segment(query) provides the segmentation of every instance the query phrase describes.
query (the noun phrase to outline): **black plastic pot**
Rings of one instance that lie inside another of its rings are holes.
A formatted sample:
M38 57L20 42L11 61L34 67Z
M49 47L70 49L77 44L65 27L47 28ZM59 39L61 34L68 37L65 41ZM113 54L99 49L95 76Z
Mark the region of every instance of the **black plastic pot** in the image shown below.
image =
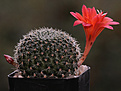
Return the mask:
M39 78L13 78L13 75L16 73L14 72L8 75L9 83L9 91L89 91L90 74L90 67L88 67L88 70L84 72L84 73L79 76L75 78L69 78L59 79L55 79Z

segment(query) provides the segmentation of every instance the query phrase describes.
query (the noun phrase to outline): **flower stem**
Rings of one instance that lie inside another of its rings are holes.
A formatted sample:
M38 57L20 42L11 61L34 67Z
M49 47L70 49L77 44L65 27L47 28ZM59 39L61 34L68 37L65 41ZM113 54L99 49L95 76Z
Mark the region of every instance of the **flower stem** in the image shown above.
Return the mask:
M92 41L88 41L87 43L86 41L86 44L84 52L82 56L78 62L78 66L80 66L85 60L93 44L93 42Z

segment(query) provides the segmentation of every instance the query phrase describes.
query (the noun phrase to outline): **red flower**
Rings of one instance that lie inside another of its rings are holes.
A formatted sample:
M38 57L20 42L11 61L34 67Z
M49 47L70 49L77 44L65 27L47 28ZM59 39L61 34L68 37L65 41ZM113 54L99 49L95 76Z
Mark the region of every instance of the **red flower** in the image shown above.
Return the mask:
M6 59L6 60L9 64L13 64L14 61L12 57L8 55L4 55L4 56Z
M4 56L6 60L9 64L11 64L17 68L18 66L19 65L15 62L14 61L14 60L11 56L7 55L4 54Z
M77 19L74 23L74 26L81 24L82 24L85 32L86 38L86 44L85 49L83 55L79 61L78 64L79 66L83 63L87 56L94 42L98 35L102 32L104 28L107 28L113 30L113 27L109 25L115 25L119 24L118 22L114 22L113 19L112 19L108 17L106 17L107 13L103 13L102 10L100 13L98 9L97 12L98 10L98 14L93 6L93 8L88 8L84 5L83 4L82 11L82 15L80 15L77 11L76 13L72 12L69 12Z

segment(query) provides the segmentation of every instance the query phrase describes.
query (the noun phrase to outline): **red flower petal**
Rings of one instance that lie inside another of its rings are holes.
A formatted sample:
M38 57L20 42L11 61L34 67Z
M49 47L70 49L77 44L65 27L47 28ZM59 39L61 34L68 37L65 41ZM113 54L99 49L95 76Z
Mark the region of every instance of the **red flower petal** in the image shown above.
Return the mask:
M89 17L87 18L92 19L92 11L91 13L92 9L90 8L86 8L88 9L88 13Z
M77 20L75 21L73 26L75 26L83 23L83 21Z
M103 27L113 30L113 27L108 25Z
M93 17L97 15L97 13L94 7L93 7L91 11L91 16Z
M100 13L97 15L96 15L98 18L98 22L102 22L105 17L107 14L107 13L102 14L104 13L102 12ZM110 20L105 20L108 21Z
M86 17L84 16L89 17L88 12L88 10L86 6L84 4L82 7L82 11L83 17Z
M77 12L76 11L76 16L77 16L79 20L86 22L84 18Z
M110 22L106 24L112 25L116 25L120 23L118 22Z
M84 27L88 27L92 25L91 24L83 22L82 24Z
M77 13L71 12L69 13L72 15L77 19L79 19L76 14Z
M98 16L94 16L96 17L93 17L92 22L93 26L94 25L98 22Z
M114 20L108 17L104 17L103 21L101 22L105 22L105 23L113 21Z

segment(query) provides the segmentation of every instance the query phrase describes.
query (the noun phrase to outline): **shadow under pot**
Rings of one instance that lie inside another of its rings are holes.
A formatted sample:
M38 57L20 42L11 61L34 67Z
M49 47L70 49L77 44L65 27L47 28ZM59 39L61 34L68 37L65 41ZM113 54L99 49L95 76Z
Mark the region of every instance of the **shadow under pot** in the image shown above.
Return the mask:
M90 67L87 66L87 68L81 75L71 78L59 78L61 79L53 78L49 79L51 78L15 78L13 77L14 75L17 71L15 71L12 73L8 75L9 85L9 91L89 91L90 74Z

